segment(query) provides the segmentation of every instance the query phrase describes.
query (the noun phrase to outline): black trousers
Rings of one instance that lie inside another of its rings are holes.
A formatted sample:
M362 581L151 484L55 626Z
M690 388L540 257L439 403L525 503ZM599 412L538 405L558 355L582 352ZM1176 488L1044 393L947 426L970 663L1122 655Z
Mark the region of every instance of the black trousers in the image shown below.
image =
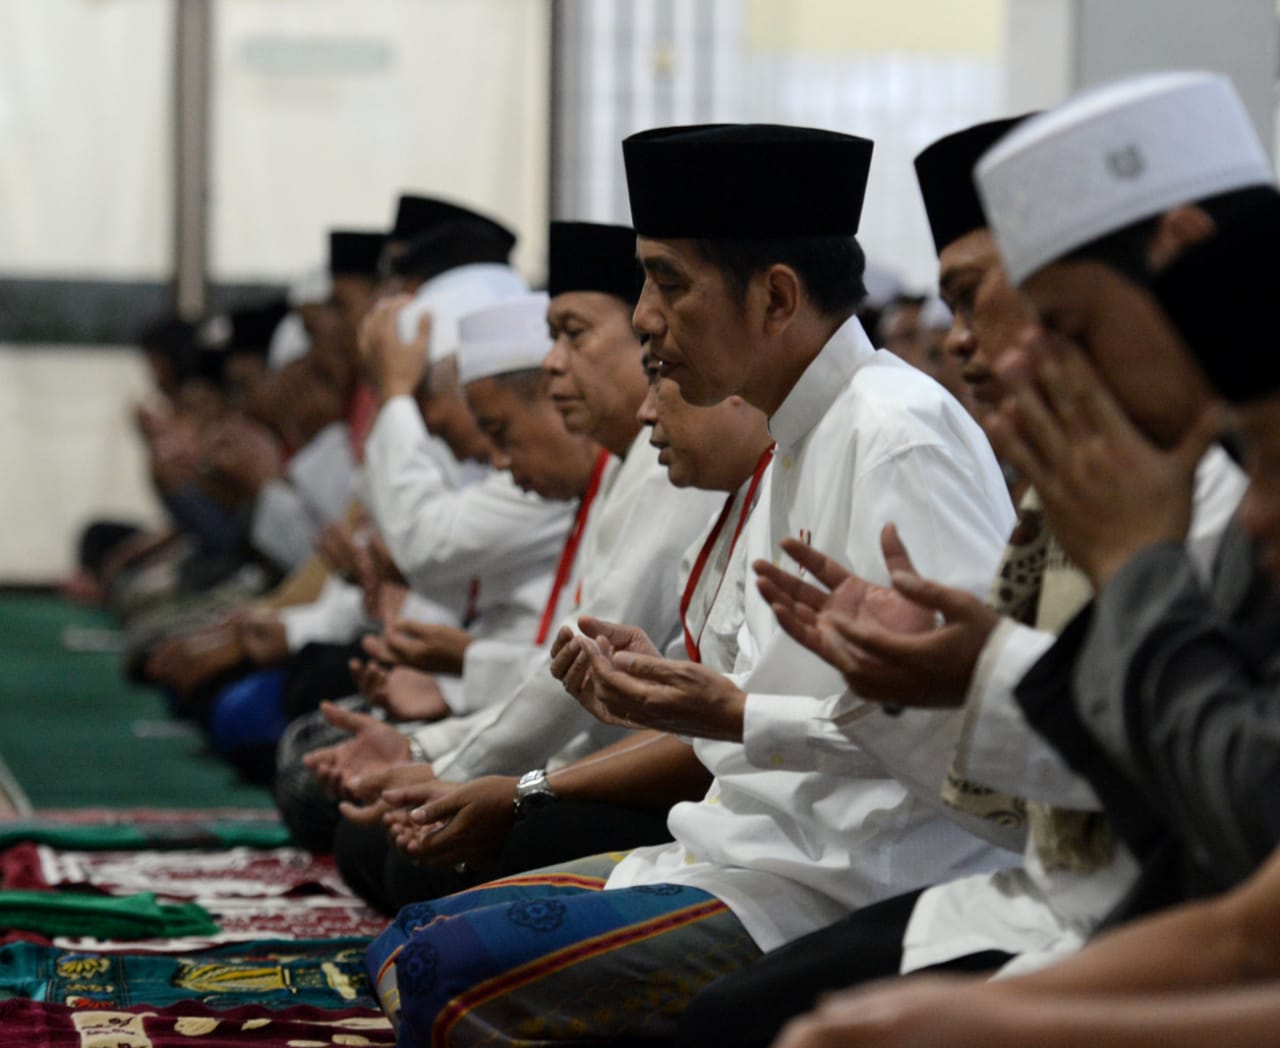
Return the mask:
M789 1020L812 1009L820 994L899 974L903 938L920 890L867 906L829 926L764 955L759 961L710 985L695 998L681 1017L675 1043L678 1048L703 1048L710 1045L733 1045L737 1048L767 1048ZM989 950L942 965L930 970L991 971L1010 959L1009 954Z
M666 813L643 811L614 805L561 800L533 812L513 825L497 866L481 872L471 871L461 874L451 868L422 866L413 862L391 846L381 826L366 828L342 819L334 836L334 850L339 869L350 888L378 910L392 916L405 905L460 891L492 878L509 876L603 852L623 850L671 841L666 825Z

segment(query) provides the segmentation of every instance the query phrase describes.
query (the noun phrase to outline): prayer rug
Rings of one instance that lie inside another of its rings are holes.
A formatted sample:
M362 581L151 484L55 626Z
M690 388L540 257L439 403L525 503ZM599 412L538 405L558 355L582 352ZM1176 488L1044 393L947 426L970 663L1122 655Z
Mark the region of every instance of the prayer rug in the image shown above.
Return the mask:
M226 944L274 941L310 945L365 945L386 928L387 919L355 898L312 895L256 899L200 898L194 900L207 911L220 928L215 934L139 942L112 940L55 938L52 944L65 949L101 953L191 953Z
M92 935L122 939L141 939L183 935L211 935L219 930L204 907L194 903L161 903L152 892L116 897L76 892L30 891L0 891L0 928L35 932L41 935Z
M132 851L60 851L41 844L37 849L39 868L33 871L40 883L8 885L13 888L27 887L36 888L90 886L113 895L147 892L174 898L263 897L309 892L346 896L350 894L332 859L293 848L255 849L241 847L220 851L173 850L160 852ZM0 872L5 870L4 859L0 856Z
M220 1009L252 1004L275 1008L298 1004L324 1008L375 1007L363 966L364 945L258 943L222 947L191 954L105 954L68 950L22 941L0 945L0 993L80 1007L112 1008L139 1005L166 1006L183 1001L197 1001Z
M191 1001L163 1008L123 1009L64 1005L23 999L0 1001L0 1048L28 1048L38 1045L48 1048L237 1048L246 1044L266 1048L361 1046L379 1048L396 1044L389 1022L375 1010L350 1008L329 1011L297 1006L275 1010L258 1007L241 1007L216 1011Z

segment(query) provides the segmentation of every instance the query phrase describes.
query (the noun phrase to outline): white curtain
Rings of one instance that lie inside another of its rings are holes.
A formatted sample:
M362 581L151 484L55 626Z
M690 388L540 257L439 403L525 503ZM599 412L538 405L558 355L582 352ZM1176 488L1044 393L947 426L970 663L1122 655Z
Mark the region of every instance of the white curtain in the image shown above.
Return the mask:
M212 269L215 280L279 279L321 259L328 227L385 229L391 221L394 197L402 190L417 190L467 203L508 222L521 234L517 258L525 271L537 276L544 266L547 183L549 0L219 0L215 9L213 167L211 186Z
M8 0L0 6L0 277L166 279L171 256L171 90L173 6L156 0Z
M111 517L147 521L161 519L148 482L140 442L133 429L128 407L144 395L149 385L141 355L118 348L44 346L0 346L0 476L3 480L5 519L0 534L0 581L43 584L58 578L72 563L77 532L89 519Z

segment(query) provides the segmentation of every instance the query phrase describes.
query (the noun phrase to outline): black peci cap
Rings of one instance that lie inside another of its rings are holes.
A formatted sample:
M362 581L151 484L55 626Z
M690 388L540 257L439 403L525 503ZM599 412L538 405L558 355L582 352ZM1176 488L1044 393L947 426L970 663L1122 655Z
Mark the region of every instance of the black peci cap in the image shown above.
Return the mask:
M464 206L436 198L406 194L399 197L395 221L388 239L401 242L413 240L447 223L468 222L487 223L496 234L509 237L514 246L516 236L509 229L491 218Z
M635 232L631 227L580 222L551 222L549 234L549 258L548 293L553 297L568 291L596 291L616 296L632 306L637 302L644 282L644 274L636 258Z
M332 276L362 276L372 278L378 274L378 262L387 238L384 233L363 231L330 231L329 236L329 271Z
M515 234L494 222L486 219L460 219L442 222L408 242L402 251L388 261L390 272L400 276L413 277L424 281L449 270L463 265L480 263L507 264L516 240Z
M225 353L245 353L265 356L276 328L289 312L288 303L284 298L270 300L260 304L233 309L229 314L230 327L229 338L225 345Z
M874 144L867 139L824 130L764 124L720 124L662 128L631 135L622 145L635 232L648 237L722 239L851 236L857 233Z
M932 143L915 158L915 169L937 253L958 238L988 225L973 179L973 170L980 157L1003 136L1034 113L983 123L948 135Z

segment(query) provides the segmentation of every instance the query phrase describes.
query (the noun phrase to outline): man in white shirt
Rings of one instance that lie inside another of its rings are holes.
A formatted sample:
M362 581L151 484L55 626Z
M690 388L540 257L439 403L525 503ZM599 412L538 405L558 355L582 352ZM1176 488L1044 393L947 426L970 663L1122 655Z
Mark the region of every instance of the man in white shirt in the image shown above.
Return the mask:
M597 440L612 457L602 464L594 506L576 542L571 576L552 625L573 612L638 621L664 642L678 631L676 574L681 552L714 511L714 495L673 489L635 414L647 391L640 346L629 324L630 306L640 282L633 255L634 236L629 228L557 222L551 228L550 320L564 329L548 357L549 393L574 433ZM622 730L593 720L567 696L547 671L547 653L533 650L501 667L496 659L485 675L493 701L488 708L464 717L453 717L416 731L411 742L381 722L368 718L343 718L354 737L342 746L342 773L332 778L347 787L371 769L355 754L367 749L378 769L414 757L421 774L460 781L490 773L508 774L569 761L618 739ZM512 690L502 695L499 680Z
M1131 884L1137 868L1123 846L1109 859L1090 865L1043 861L1029 834L1022 866L949 882L856 913L717 985L697 1000L682 1020L679 1044L696 1044L710 1028L728 1029L741 1044L767 1044L787 1017L807 1009L822 991L924 967L990 971L1017 954L1036 954L1039 961L1078 948ZM900 639L900 649L880 648L878 661L865 668L841 661L839 647L825 645L821 629L811 640L822 654L844 669L851 690L865 697L909 704L964 704L966 725L952 764L952 796L1006 822L1024 823L1026 799L1083 813L1101 808L1091 789L1023 719L1012 687L1054 639L1052 629L1012 618L1013 602L999 600L1004 580L997 578L992 597L1002 611L957 591L945 607L946 627ZM978 156L1023 119L1012 118L978 125L946 136L919 154L916 171L939 258L941 289L953 312L946 347L960 360L977 401L988 411L997 406L1002 389L997 370L1001 357L1035 313L1006 279L971 177ZM1194 544L1205 569L1241 488L1239 474L1220 451L1204 464ZM838 720L815 731L813 743L834 762L857 749L856 739L843 740ZM777 607L803 584L766 564L765 593ZM841 571L820 578L832 587L854 585ZM827 596L809 588L816 610Z
M254 503L250 534L254 546L284 570L295 569L311 555L321 527L341 516L352 498L356 463L346 420L332 423L292 457L283 476L263 483ZM354 348L356 323L371 304L378 260L386 237L379 233L337 231L330 234L329 263L331 297L340 320L340 336L350 353Z
M383 797L391 808L425 805L390 825L397 847L415 860L437 866L461 861L493 877L492 858L500 854L497 875L507 875L595 853L669 840L665 816L673 803L699 798L710 780L686 741L658 732L643 732L558 770L532 769L523 776L488 775L463 784L434 780ZM652 431L650 439L675 486L729 492L721 511L685 552L681 568L681 636L668 647L672 657L698 660L704 636L730 644L742 621L732 611L742 605L730 592L742 580L745 561L734 553L771 461L771 441L761 412L735 397L706 408L684 403L674 383L655 376L639 417ZM392 854L384 871L386 900L395 908L439 895L439 878L431 879L399 855ZM574 675L584 669L569 658L552 660L552 671L576 695L583 682ZM469 389L482 420L498 405L490 381ZM553 652L563 651L572 630L562 625ZM446 829L430 828L447 821Z
M992 438L1038 487L1049 524L1098 593L1015 688L1022 713L1096 789L1120 834L1144 865L1141 878L1109 922L1239 881L1275 847L1273 691L1277 621L1274 592L1236 522L1225 531L1209 583L1186 537L1192 518L1197 461L1217 430L1208 387L1183 351L1171 325L1197 346L1211 376L1221 376L1234 354L1262 361L1253 344L1264 325L1244 319L1218 282L1243 259L1211 255L1179 273L1218 223L1247 223L1270 259L1280 218L1269 160L1227 78L1192 71L1138 77L1093 89L1011 133L979 161L977 178L1008 275L1035 301L1044 331L1028 331L1001 367L1008 397L992 424ZM972 1043L1041 1043L1035 1023L1046 1014L1062 1040L1123 1044L1127 1031L1160 1029L1158 1040L1253 1042L1259 1034L1229 1034L1225 1022L1167 1010L1173 995L1206 1010L1226 1006L1209 994L1253 969L1202 946L1232 939L1206 922L1220 913L1236 918L1254 888L1108 935L1063 964L983 988L967 983L906 985L842 998L796 1026L787 1048L859 1041L861 1014L891 1017L878 1044L916 1044L936 1019L980 1032ZM1258 201L1272 206L1270 237L1259 228ZM1252 296L1261 302L1274 286L1274 272L1259 280ZM1246 395L1266 386L1260 368ZM1240 1014L1235 1001L1220 1014Z
M699 758L717 777L706 802L677 805L668 821L677 843L576 867L554 898L539 900L537 879L442 900L432 908L487 938L499 934L486 907L513 895L519 907L546 907L558 915L556 942L576 951L572 965L523 941L506 943L540 977L505 993L503 968L487 961L447 989L422 986L414 976L418 961L453 935L449 919L414 934L424 914L402 913L398 926L371 949L370 964L390 1011L401 1005L408 1038L467 1036L479 1031L510 1041L524 1035L517 1016L534 1008L547 1017L539 1033L553 1041L587 1021L597 1035L662 1036L696 986L850 910L951 871L979 869L994 861L989 849L896 779L898 773L942 777L931 749L950 738L946 717L905 726L866 708L867 758L845 776L791 769L791 755L769 749L761 769L752 760L757 715L802 718L844 690L838 675L780 634L768 606L740 588L744 627L732 640L736 659L704 636L702 665L629 652L593 654L594 689L604 704L636 723L720 740L695 742ZM732 126L648 132L624 143L640 256L648 277L634 319L655 360L691 403L713 403L735 393L770 416L776 459L742 540L745 557L778 556L777 545L788 534L837 546L858 566L881 575L879 530L892 519L902 522L906 541L956 582L976 588L993 567L1012 515L1002 477L980 431L946 391L890 354L876 354L851 316L862 298L862 253L854 240L872 147L866 140L804 129ZM602 1029L573 1008L569 1000L600 979L612 980L618 1000ZM663 1014L629 1012L628 1002L656 980L669 987ZM409 977L397 989L392 970ZM731 679L716 664L739 670Z

